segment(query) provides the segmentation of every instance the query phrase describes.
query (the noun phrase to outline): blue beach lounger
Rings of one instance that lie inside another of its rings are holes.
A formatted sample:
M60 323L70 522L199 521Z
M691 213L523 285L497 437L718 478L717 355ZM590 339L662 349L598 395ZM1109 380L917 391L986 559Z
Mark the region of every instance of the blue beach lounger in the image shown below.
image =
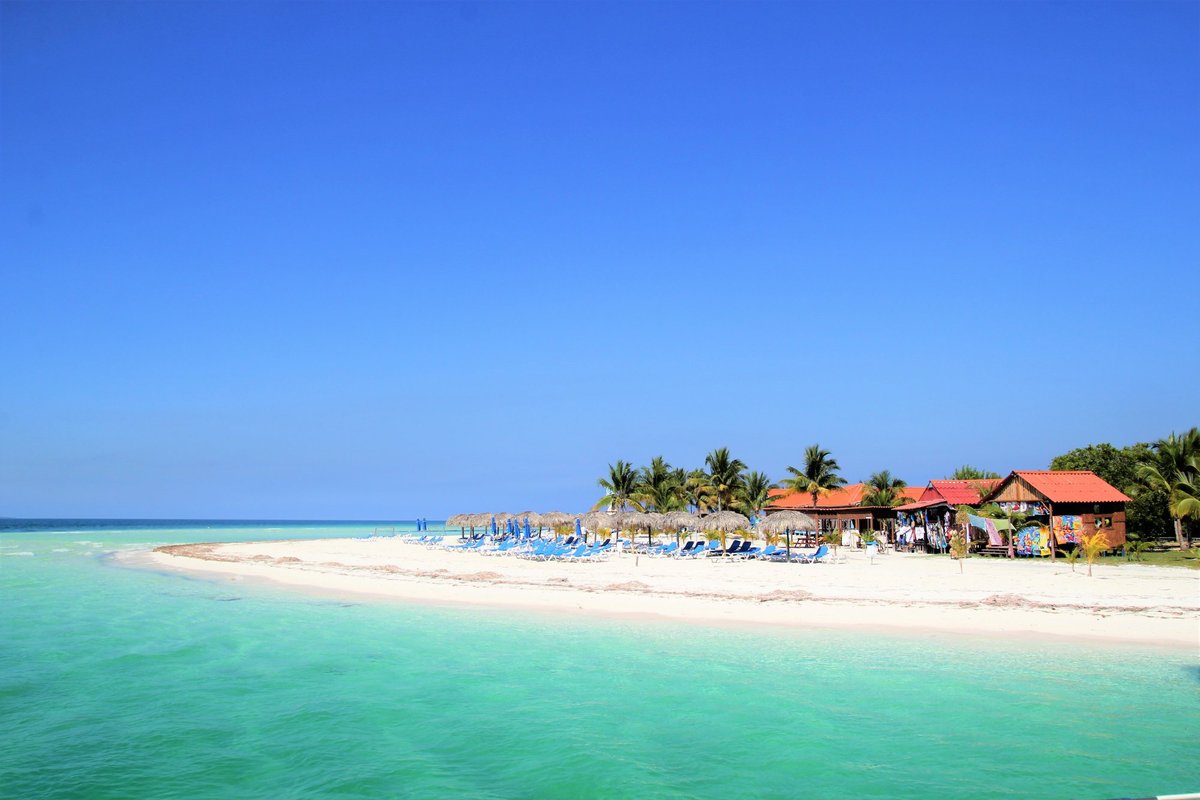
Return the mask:
M800 556L799 563L817 563L828 554L828 546L822 543L814 553L808 556Z

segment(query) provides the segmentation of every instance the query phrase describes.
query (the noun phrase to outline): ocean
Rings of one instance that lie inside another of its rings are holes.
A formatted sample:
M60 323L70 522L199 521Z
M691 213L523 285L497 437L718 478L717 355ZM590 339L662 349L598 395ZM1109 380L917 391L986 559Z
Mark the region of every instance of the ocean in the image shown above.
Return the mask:
M0 520L0 798L1005 798L1115 798L1200 790L1200 668L1197 653L1082 644L840 632L751 630L344 599L234 581L193 579L124 565L113 554L167 543L367 535L378 529L413 530L412 523L45 521ZM904 609L879 607L881 622Z

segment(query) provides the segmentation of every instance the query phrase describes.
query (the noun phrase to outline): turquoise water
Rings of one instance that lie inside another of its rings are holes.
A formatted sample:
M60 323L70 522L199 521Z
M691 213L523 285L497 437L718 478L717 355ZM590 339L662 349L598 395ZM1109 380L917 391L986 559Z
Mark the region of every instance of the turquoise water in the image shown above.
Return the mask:
M768 632L337 600L242 583L196 580L116 565L109 553L170 542L369 534L376 524L89 525L77 522L34 531L0 530L0 721L0 796L16 798L235 798L364 797L575 798L606 797L1109 798L1200 790L1195 744L1200 716L1200 674L1195 653L816 632Z

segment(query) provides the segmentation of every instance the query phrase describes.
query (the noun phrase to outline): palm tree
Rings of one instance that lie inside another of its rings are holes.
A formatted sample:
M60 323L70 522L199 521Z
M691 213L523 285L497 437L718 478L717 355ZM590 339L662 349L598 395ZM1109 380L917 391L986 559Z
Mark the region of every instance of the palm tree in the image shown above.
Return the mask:
M717 504L717 510L722 511L733 499L742 484L742 472L746 469L746 465L738 459L731 458L728 448L722 447L711 452L706 456L705 463L707 467L710 481Z
M715 504L714 490L708 473L701 469L695 469L687 473L683 486L682 493L686 504L694 508L697 513L704 513L711 509Z
M1185 539L1183 519L1191 515L1187 513L1192 507L1189 500L1188 486L1193 485L1197 475L1197 462L1200 458L1200 428L1193 428L1181 435L1172 434L1165 439L1160 439L1153 444L1154 458L1137 466L1137 477L1150 487L1165 490L1168 496L1169 511L1173 520L1177 543L1182 550L1190 547L1190 535Z
M793 475L780 483L787 489L811 495L812 505L816 507L819 497L847 483L837 472L840 468L837 461L830 456L830 452L820 448L819 444L815 444L805 449L803 470L788 465L787 470Z
M1200 521L1200 455L1191 457L1186 466L1184 479L1176 482L1174 495L1170 508L1170 513L1182 523L1189 521ZM1190 530L1184 533L1184 538L1190 550L1191 544Z
M612 510L620 510L628 505L640 511L645 509L636 497L638 489L638 474L630 463L618 459L615 465L609 465L609 477L598 479L598 485L606 491L605 495L593 506L593 510L598 510L604 507L608 507Z
M663 513L671 511L682 510L684 505L680 491L679 470L672 469L662 456L655 456L650 465L642 467L640 471L637 499L657 512Z
M751 470L745 477L737 496L737 503L741 511L748 517L757 516L771 501L770 490L776 487L765 473Z
M950 477L951 479L960 480L975 480L994 479L1002 477L997 473L980 469L968 464L958 467Z
M905 498L902 494L902 490L907 487L907 483L901 479L894 477L887 469L873 474L866 483L865 492L860 504L864 506L884 506L889 507L902 504Z

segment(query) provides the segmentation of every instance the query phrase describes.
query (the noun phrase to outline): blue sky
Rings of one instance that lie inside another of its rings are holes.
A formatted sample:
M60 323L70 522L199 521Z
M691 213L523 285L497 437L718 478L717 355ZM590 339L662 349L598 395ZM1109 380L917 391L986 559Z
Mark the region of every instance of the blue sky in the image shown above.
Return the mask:
M790 4L5 3L0 9L0 231L4 291L0 330L0 516L399 518L499 509L581 509L596 499L595 480L615 458L697 465L717 445L778 479L812 441L831 449L852 481L884 467L917 484L968 462L993 469L1042 468L1053 455L1087 443L1147 440L1200 423L1200 375L1195 316L1200 258L1200 5L1193 3L832 3Z

